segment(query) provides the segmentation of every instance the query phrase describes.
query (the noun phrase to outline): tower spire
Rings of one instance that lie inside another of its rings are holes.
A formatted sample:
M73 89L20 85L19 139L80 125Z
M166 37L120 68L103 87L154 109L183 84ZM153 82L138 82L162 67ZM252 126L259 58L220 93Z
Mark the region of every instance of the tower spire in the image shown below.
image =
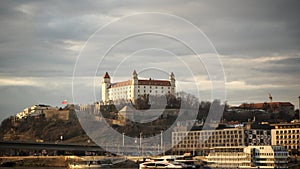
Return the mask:
M110 74L109 76L108 72L106 72L103 77L104 78L110 78Z
M136 70L134 70L132 74L133 75L137 75Z
M135 79L137 79L138 73L137 75L136 70L134 70L132 74L132 78Z

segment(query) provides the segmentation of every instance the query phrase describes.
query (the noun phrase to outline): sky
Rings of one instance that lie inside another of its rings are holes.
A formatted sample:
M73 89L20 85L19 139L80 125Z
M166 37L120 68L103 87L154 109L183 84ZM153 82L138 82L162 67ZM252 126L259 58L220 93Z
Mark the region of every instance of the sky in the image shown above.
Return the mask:
M177 82L177 91L186 91L195 95L201 100L212 100L221 97L233 106L245 102L263 102L268 101L268 93L272 93L273 101L287 101L292 103L298 108L298 98L300 94L300 21L299 0L206 0L184 1L180 0L150 1L131 0L127 1L110 1L106 0L96 1L28 1L0 1L0 121L21 111L25 108L37 104L48 104L61 107L61 101L66 100L70 103L85 104L101 99L101 82L103 74L107 71L112 77L112 81L117 81L129 79L134 69L138 71L140 77L161 79L168 78L169 72L174 72Z

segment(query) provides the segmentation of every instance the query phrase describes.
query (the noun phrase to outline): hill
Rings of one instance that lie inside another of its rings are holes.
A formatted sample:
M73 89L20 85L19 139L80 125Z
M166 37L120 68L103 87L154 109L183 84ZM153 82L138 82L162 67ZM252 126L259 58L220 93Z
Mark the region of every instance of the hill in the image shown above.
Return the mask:
M1 124L0 129L0 138L4 141L13 141L36 142L50 142L54 143L63 141L65 143L83 143L92 142L83 129L77 117L75 110L73 106L66 107L69 111L69 118L65 120L53 117L51 118L47 118L42 114L38 116L29 116L23 119L18 119L13 116L4 120ZM111 122L116 119L117 113L108 111L102 113L108 123L116 130L121 133L124 133L129 136L134 137L138 137L141 131L144 133L144 136L149 135L160 133L161 130L165 130L169 128L173 124L176 117L175 115L166 117L161 117L152 122L148 124L140 123L131 123L124 126L115 125ZM174 115L173 111L179 111L177 110L165 110ZM96 120L91 120L90 123L100 123Z
M42 115L38 116L28 116L27 118L17 121L15 117L11 117L3 121L0 128L0 137L4 141L20 141L37 142L35 141L42 142L53 142L73 140L71 141L75 143L75 142L84 140L88 140L88 139L77 118L75 113L74 108L68 108L70 112L69 119L65 120L55 118L49 119ZM77 136L78 139L74 140Z

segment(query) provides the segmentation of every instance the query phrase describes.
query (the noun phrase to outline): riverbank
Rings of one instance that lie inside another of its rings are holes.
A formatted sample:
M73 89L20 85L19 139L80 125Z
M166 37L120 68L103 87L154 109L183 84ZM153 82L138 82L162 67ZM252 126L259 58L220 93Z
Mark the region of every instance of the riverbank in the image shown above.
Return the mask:
M114 164L110 167L113 168L138 168L138 163L124 158L117 157L95 156L86 156L82 157L74 156L8 156L0 157L0 167L66 167L69 165L67 164L75 163L79 163L85 161L99 161L103 160L110 161Z
M8 156L6 157L0 157L0 166L3 167L48 167L66 167L68 163L73 162L80 160L80 158L75 156Z

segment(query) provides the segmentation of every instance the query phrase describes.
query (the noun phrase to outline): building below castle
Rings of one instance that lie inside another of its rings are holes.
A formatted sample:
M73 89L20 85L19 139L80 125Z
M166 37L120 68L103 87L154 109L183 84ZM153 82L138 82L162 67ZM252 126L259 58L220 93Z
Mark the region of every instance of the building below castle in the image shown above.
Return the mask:
M283 146L275 146L266 145L262 146L248 146L226 147L214 147L204 161L207 161L209 166L213 168L243 168L248 169L253 168L260 169L288 168L288 161L289 157L288 152Z
M288 151L293 152L293 151L300 152L300 122L296 121L297 122L288 123L284 123L274 124L270 125L274 128L271 131L272 138L271 139L272 145L277 145L284 146Z
M131 79L126 81L112 83L111 80L110 76L107 71L103 77L102 86L102 100L103 104L109 104L121 102L130 102L134 104L136 99L140 98L139 97L147 95L147 96L151 95L156 96L164 95L168 94L175 95L175 77L173 73L170 73L170 76L168 80L156 80L149 78L151 79L139 79L137 74L135 70L134 69Z
M241 104L238 108L243 109L252 109L269 111L274 112L280 112L280 111L288 113L293 113L295 108L294 105L289 102L265 102L263 103L245 103Z
M181 154L185 152L192 152L193 155L203 155L209 150L216 147L227 147L242 146L271 145L271 134L269 126L261 125L256 126L254 125L248 124L245 126L237 126L233 128L232 127L228 128L224 128L207 130L183 131L172 132L172 150L174 154Z

